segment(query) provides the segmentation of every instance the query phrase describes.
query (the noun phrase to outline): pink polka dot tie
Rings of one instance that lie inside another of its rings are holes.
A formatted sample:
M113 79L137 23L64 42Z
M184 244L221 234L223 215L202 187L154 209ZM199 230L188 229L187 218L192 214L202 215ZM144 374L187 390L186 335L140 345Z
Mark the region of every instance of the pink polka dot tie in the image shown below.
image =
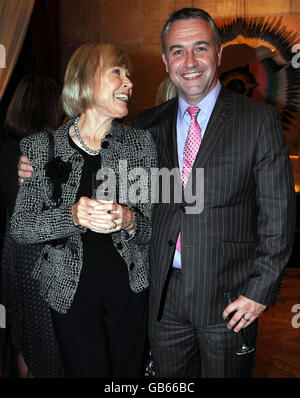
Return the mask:
M189 107L187 110L190 115L191 119L191 123L188 132L184 148L183 157L183 165L181 173L181 176L183 188L185 188L196 157L200 146L202 137L201 136L201 130L199 125L197 121L197 117L200 110L198 107ZM176 250L181 251L181 234L179 234L176 245Z

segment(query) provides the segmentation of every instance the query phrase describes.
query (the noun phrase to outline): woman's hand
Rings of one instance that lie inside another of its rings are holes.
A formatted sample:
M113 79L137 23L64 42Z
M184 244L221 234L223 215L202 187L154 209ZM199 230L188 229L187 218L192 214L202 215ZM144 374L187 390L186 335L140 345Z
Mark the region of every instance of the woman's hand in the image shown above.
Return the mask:
M134 233L135 229L134 222L134 216L132 210L125 206L115 203L111 203L97 202L97 205L93 209L91 220L89 224L89 227L92 231L106 234L115 232L124 229L130 234Z
M90 228L90 223L92 219L92 215L94 211L95 206L99 205L99 204L96 200L88 198L89 197L81 197L78 202L73 205L72 206L72 213L73 221L76 226L80 225L85 227Z

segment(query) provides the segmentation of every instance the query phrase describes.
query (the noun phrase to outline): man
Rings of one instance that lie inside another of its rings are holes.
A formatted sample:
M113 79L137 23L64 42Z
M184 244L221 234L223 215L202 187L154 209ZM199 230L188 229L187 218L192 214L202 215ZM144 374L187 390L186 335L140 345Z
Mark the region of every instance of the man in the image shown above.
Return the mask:
M158 376L169 377L250 377L253 366L254 354L236 355L240 348L239 331L243 328L248 344L255 344L258 316L270 305L274 303L279 287L281 276L292 249L295 224L293 179L286 146L277 113L273 107L233 93L221 88L217 75L222 53L217 27L209 15L202 10L187 8L172 13L161 33L163 58L168 73L178 92L178 97L145 112L136 118L134 125L140 128L150 128L157 144L159 156L159 167L170 170L179 167L185 180L186 166L191 160L186 152L189 129L200 131L200 147L193 163L193 170L204 168L204 208L197 214L191 214L190 208L179 203L159 203L154 206L152 240L150 252L151 266L150 315L149 330L151 349ZM189 115L188 107L199 107L196 123ZM197 178L191 172L188 178L194 188L197 183ZM231 305L223 295L228 292L235 296ZM223 320L234 313L228 324ZM183 182L184 192L190 187Z
M181 188L185 202L179 204L174 193L167 204L160 193L159 202L154 205L152 240L150 251L151 273L149 334L156 375L160 377L249 377L253 369L254 353L237 355L241 347L239 332L243 328L248 345L255 345L258 316L270 305L274 304L283 271L292 250L295 225L295 203L293 181L287 150L277 112L270 106L230 92L220 86L217 75L222 53L217 27L209 15L201 9L185 8L172 14L163 28L162 35L163 60L170 77L178 90L178 97L139 115L134 122L135 127L151 129L157 145L160 169L170 170L180 168L182 181L171 178L171 191ZM203 183L204 204L195 212L188 199L193 195L187 191L197 189ZM224 294L229 292L234 298L230 305ZM196 170L204 170L204 180L199 177ZM29 176L25 171L21 176Z

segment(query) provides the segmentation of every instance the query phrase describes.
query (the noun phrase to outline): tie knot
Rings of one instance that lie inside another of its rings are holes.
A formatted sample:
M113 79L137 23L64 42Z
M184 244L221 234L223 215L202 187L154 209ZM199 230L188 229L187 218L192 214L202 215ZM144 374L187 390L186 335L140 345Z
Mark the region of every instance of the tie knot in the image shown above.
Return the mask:
M190 115L190 116L192 119L196 119L198 114L200 110L198 107L188 107L187 110Z

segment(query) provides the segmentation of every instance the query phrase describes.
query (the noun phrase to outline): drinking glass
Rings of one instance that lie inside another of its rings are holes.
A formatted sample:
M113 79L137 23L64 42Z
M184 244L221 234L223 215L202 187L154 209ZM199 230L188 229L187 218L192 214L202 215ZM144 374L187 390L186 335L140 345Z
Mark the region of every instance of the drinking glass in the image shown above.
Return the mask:
M255 347L248 344L244 335L244 332L242 328L238 333L239 339L240 339L240 343L241 345L239 349L236 353L238 355L243 355L248 354L254 351L255 349ZM224 295L226 302L227 305L231 303L236 299L234 295L233 296L230 292L226 292ZM227 321L228 321L231 319L234 314L235 313L232 313L228 316Z

